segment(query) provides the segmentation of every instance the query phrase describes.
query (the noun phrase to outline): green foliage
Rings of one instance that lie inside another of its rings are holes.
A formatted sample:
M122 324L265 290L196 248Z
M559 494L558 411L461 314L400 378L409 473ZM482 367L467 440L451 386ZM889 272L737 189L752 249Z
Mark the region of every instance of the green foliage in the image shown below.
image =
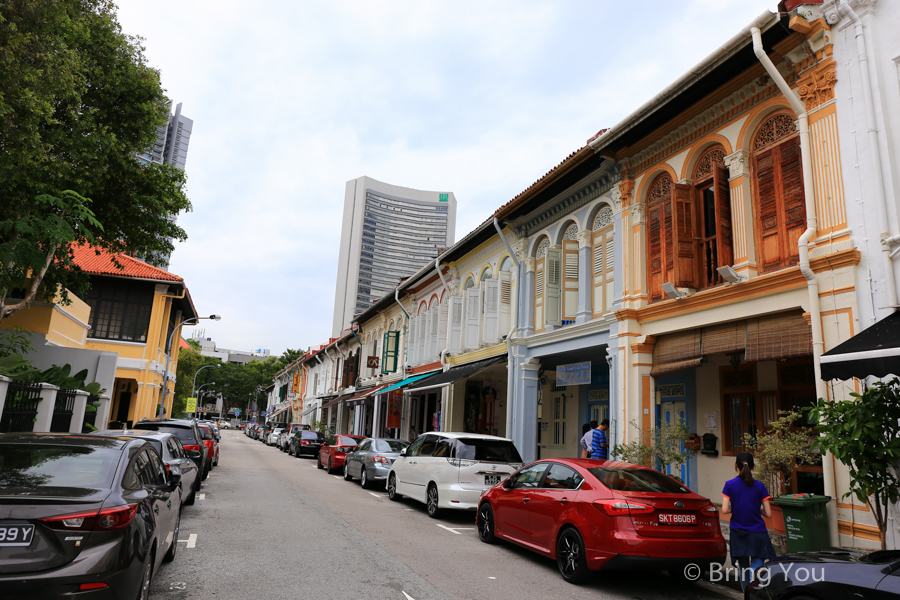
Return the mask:
M298 349L286 349L279 358L280 362L285 366L289 365L297 359L305 354L305 351Z
M193 348L196 352L200 352L202 348L200 342L194 339L187 339L186 341L191 348Z
M62 389L77 390L82 390L87 392L91 395L97 395L101 394L105 391L98 382L86 383L88 375L88 370L84 369L72 375L71 372L71 365L66 364L62 366L55 365L43 371L33 369L26 374L21 374L14 378L22 381L26 381L30 383L47 383L58 387Z
M807 430L792 428L803 415L795 411L778 411L779 418L769 423L770 429L758 433L756 437L744 433L743 446L754 455L755 462L754 477L763 482L771 493L777 496L786 493L790 487L790 476L795 464L813 464L821 457L818 448L818 439Z
M172 414L176 416L183 416L187 414L184 410L187 398L191 397L192 386L195 375L200 368L210 364L221 363L218 359L202 356L197 349L191 348L183 348L179 351L173 402L172 407ZM209 373L216 368L206 370L198 376L197 386L199 386L208 381Z
M313 421L310 426L313 431L321 432L325 435L330 435L334 433L334 428L324 421Z
M198 402L202 403L202 397L210 397L214 398L221 394L223 398L223 411L226 415L229 410L236 408L240 409L242 414L246 414L248 405L251 400L260 400L266 387L270 384L276 373L283 369L284 365L277 358L271 357L264 361L253 361L247 364L236 364L224 363L222 368L208 370L208 381L212 383L203 389L202 394L198 394Z
M868 387L862 395L853 393L854 401L830 402L820 399L817 405L811 412L811 417L818 421L818 427L822 435L820 442L821 448L830 452L849 469L850 489L843 497L853 495L861 503L868 504L879 528L884 550L889 506L900 501L900 481L897 476L897 469L900 462L900 380L894 378L886 383L877 382Z
M115 252L126 251L149 257L171 253L174 240L185 241L186 235L173 218L191 206L184 192L185 174L174 167L159 165L142 166L134 157L154 144L157 127L165 124L169 104L160 83L159 73L148 66L140 39L123 34L111 0L16 0L0 4L0 148L0 254L4 270L0 275L0 299L17 289L27 289L25 301L5 308L23 309L34 296L52 298L67 288L80 292L88 280L72 267L67 243L91 242ZM15 310L0 310L1 319Z
M0 357L4 357L13 354L25 355L34 350L34 347L30 333L26 331L22 326L18 325L12 329L6 330L0 330Z
M31 366L31 361L26 360L19 354L10 354L0 358L0 375L16 379L23 379L28 380L35 373L40 371Z
M688 426L682 421L675 423L662 423L653 430L647 429L642 430L636 421L631 421L631 426L638 432L638 439L623 445L614 445L611 452L612 456L631 463L652 466L660 471L667 465L672 465L673 470L679 468L694 456L695 452L689 448L685 447L685 442L691 439Z

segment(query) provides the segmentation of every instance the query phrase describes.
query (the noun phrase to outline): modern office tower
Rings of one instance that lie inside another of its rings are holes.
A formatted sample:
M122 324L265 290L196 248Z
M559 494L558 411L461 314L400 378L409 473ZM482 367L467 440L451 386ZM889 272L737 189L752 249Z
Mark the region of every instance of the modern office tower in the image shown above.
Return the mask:
M147 149L144 153L137 156L138 160L145 164L170 164L184 171L193 121L181 114L182 102L176 106L174 115L170 113L167 124L157 128L157 137L152 147Z
M351 324L352 319L393 289L404 279L438 256L439 249L448 247L454 243L456 212L456 200L453 193L424 191L392 185L363 176L347 182L346 186L340 251L336 285L332 335L336 337Z

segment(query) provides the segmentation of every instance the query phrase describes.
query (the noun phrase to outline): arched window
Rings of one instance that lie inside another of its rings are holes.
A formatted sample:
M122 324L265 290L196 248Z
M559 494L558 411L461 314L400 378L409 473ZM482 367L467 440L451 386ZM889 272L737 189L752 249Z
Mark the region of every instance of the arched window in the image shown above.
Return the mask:
M466 290L472 288L475 284L474 280L475 279L470 276L468 278L467 276L463 289Z
M697 262L696 271L698 278L696 287L701 289L724 283L716 268L733 265L732 227L730 209L730 194L728 173L724 163L725 149L719 144L710 147L702 154L695 167L693 177L693 196L692 200L695 205L695 229L693 236L696 246L695 251Z
M492 277L492 275L490 267L486 267L488 268L485 268L480 277L480 281L482 282Z
M510 272L512 268L512 259L508 256L501 261L498 271L501 272Z
M763 273L795 264L799 261L798 239L806 227L806 219L799 136L792 116L786 113L778 113L765 120L757 130L752 146L753 178L757 250L760 269Z
M692 186L676 184L668 173L662 173L653 180L647 195L647 232L648 278L649 293L651 302L665 298L661 284L669 282L679 287L697 288L693 229L694 214Z
M614 296L613 280L615 259L613 234L614 230L614 211L610 206L604 205L597 212L592 223L592 254L593 258L592 273L593 288L592 307L592 313L596 317L606 313L611 309Z
M579 277L578 250L578 227L573 222L565 231L562 244L563 256L563 264L562 319L563 325L574 321L577 313Z

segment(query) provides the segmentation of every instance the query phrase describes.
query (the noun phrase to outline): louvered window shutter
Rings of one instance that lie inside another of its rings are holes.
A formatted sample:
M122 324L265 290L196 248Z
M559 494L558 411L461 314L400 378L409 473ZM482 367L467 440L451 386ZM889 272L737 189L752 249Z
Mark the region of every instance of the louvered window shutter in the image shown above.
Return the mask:
M545 323L548 325L560 326L562 314L561 291L561 282L562 253L560 247L551 247L547 249L546 258L546 285L544 306L545 312Z
M418 359L416 351L417 336L418 330L418 317L412 317L409 321L409 330L407 342L407 359L410 365L418 365Z
M499 272L499 295L500 299L499 306L499 318L498 323L499 335L506 335L510 329L511 307L511 272Z
M429 360L431 361L438 360L440 349L438 345L439 331L440 309L440 305L434 305L429 312L431 316L430 321L429 352Z
M607 235L608 241L606 241L606 253L604 270L605 290L605 297L603 311L608 312L612 307L614 296L614 277L615 255L613 235L613 231L611 228Z
M596 275L602 274L604 267L604 262L603 258L604 250L604 245L601 240L596 241L593 250L593 274Z
M383 355L381 363L381 373L396 373L398 360L399 331L389 331L384 333L383 351Z
M662 300L663 266L663 234L662 227L663 221L662 217L664 204L657 204L648 210L647 226L648 268L650 301Z
M462 346L463 314L463 296L454 296L450 298L450 343L449 345L451 354L455 356L461 352Z
M485 299L484 324L484 341L488 344L496 344L499 340L499 316L500 294L500 281L497 277L483 281L485 289L484 294Z
M438 356L444 349L448 348L448 341L447 337L448 329L449 300L445 300L438 308L438 331L437 335L438 343Z
M545 259L541 258L537 262L535 269L534 328L536 331L544 329L544 271Z
M680 184L673 184L673 208L675 215L673 226L675 265L675 276L673 281L677 287L699 288L697 273L698 271L695 235L693 223L694 219L693 186Z
M579 279L578 266L579 262L578 258L578 241L566 240L563 243L563 255L564 271L562 296L563 302L563 318L567 320L574 320L577 312Z
M429 362L429 358L427 355L427 340L429 332L430 322L429 323L430 313L427 311L420 313L419 339L417 345L417 351L420 364L423 364Z
M714 170L714 188L716 196L716 228L717 244L718 266L733 266L733 252L732 229L730 198L730 191L727 168L719 162Z
M799 260L799 249L796 241L802 234L806 227L805 203L802 174L799 137L790 140L778 146L780 157L780 169L783 219L785 232L782 237L785 259L782 264L796 264Z
M477 349L479 346L479 330L481 311L481 291L480 287L474 287L466 290L466 302L465 311L466 315L465 330L465 349Z
M775 149L771 149L755 157L757 205L757 222L761 246L758 250L762 265L762 271L777 269L781 264L781 253L780 226L781 216L778 209L778 190L777 171L775 162L778 155Z

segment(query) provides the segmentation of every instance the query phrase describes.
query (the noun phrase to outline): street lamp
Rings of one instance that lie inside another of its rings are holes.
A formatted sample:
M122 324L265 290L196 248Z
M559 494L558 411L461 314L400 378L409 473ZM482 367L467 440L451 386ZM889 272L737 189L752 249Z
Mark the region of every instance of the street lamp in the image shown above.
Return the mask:
M184 320L174 327L172 332L169 336L167 345L168 351L166 355L166 363L163 378L163 392L158 414L158 418L162 418L168 390L167 380L172 350L172 342L175 332L180 330L185 325L192 325L203 319L208 319L217 321L221 320L221 316L214 314L207 317L195 317Z
M200 371L206 368L213 367L221 368L222 365L220 361L219 363L215 363L203 366L198 369L195 373L192 384L192 390L191 397L195 397L196 383L196 378Z
M204 384L197 388L195 393L192 393L192 396L196 398L197 404L195 410L192 414L196 416L201 412L202 406L200 402L200 398L197 397L203 389L214 384L213 382L208 382Z

